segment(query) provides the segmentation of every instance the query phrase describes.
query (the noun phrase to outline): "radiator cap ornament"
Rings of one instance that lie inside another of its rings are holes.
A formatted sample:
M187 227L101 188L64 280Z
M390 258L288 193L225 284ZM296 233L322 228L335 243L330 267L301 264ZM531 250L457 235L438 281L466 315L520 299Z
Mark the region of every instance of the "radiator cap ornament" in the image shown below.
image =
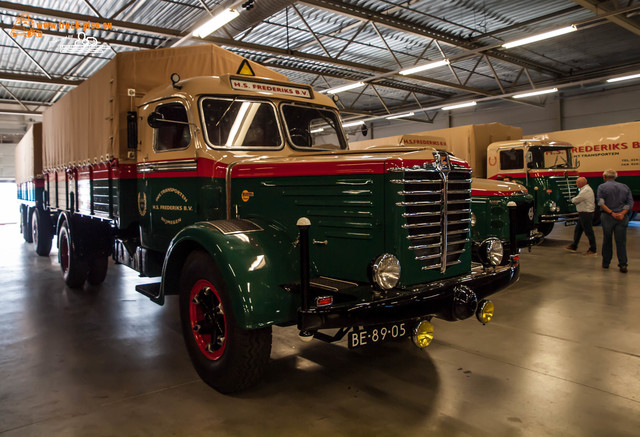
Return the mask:
M451 168L450 164L449 155L445 152L441 152L437 151L433 153L435 161L435 166L438 171L444 172L448 172Z

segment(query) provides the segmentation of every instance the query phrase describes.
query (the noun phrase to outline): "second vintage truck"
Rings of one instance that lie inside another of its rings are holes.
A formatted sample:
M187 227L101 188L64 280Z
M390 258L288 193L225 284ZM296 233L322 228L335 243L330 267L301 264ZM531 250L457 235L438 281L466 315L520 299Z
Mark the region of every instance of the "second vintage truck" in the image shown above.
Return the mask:
M334 101L306 85L291 83L284 76L213 45L123 53L45 112L43 123L43 218L44 236L57 235L59 260L65 281L71 288L100 283L107 272L108 256L154 280L135 289L162 305L167 295L178 295L184 338L194 366L204 381L223 393L241 390L257 383L269 362L272 325L297 326L302 339L340 340L346 337L351 348L409 335L421 347L428 345L433 335L432 317L453 321L475 316L484 324L493 317L493 304L485 298L516 281L520 272L517 257L502 265L502 246L492 248L488 265L472 268L470 248L470 169L467 163L431 149L411 151L378 150L373 153L349 150Z

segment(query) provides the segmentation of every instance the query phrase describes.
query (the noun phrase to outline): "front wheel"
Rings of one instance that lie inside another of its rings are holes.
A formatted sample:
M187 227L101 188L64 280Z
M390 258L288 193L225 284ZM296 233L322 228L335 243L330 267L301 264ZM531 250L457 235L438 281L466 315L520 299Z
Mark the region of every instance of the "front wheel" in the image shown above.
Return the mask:
M540 223L538 226L538 231L542 233L544 237L545 237L551 233L553 229L554 225L554 223Z
M200 377L210 386L222 393L231 393L245 389L257 383L266 369L269 360L271 348L271 327L252 330L245 330L238 326L231 307L231 301L220 272L209 255L201 251L196 251L189 255L182 270L180 281L180 314L183 333L186 345L193 364Z

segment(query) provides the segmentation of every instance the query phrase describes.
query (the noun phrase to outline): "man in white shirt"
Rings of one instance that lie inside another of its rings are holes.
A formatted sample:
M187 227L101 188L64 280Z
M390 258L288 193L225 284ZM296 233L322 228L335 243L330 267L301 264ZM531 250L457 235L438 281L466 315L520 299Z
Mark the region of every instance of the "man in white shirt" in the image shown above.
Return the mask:
M570 200L574 203L579 214L578 222L575 227L574 234L574 240L572 244L566 247L567 250L576 251L583 231L588 238L590 247L583 255L596 255L596 241L592 224L593 215L595 208L595 196L585 177L579 177L575 183L579 189L579 194Z

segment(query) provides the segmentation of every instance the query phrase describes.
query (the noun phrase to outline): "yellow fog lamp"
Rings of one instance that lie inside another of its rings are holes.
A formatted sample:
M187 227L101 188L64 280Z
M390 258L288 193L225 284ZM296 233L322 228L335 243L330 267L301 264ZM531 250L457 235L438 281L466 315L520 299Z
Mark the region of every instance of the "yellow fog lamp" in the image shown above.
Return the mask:
M482 300L478 306L476 313L476 318L483 324L489 323L493 317L495 308L493 303L488 300Z
M415 327L412 334L412 339L415 345L420 348L424 348L428 346L433 339L434 335L434 328L432 324L428 321L425 320L418 323Z
M375 260L372 266L372 278L375 284L382 290L388 290L394 288L400 280L401 268L399 260L393 255L387 253L380 256Z

